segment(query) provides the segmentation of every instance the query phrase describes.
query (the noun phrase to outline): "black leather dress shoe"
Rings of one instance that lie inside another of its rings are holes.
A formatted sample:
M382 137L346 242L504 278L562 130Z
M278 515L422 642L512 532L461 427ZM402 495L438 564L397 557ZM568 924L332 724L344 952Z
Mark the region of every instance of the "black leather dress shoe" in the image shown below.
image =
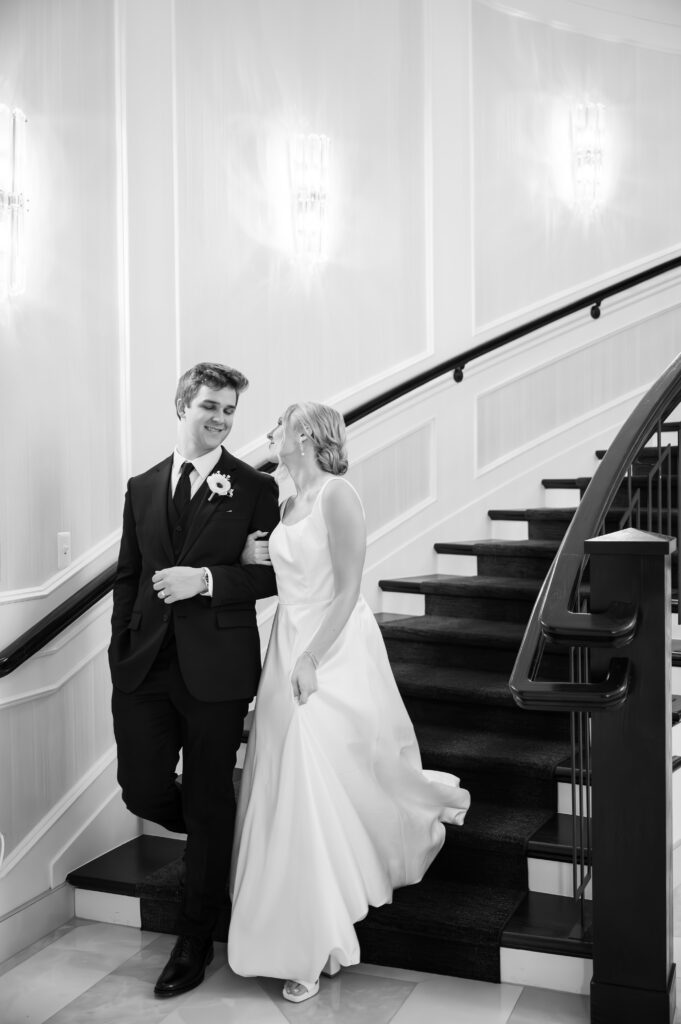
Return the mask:
M177 940L166 965L156 983L154 992L157 996L166 997L178 995L193 989L203 981L206 968L213 959L213 940L192 936L180 936Z

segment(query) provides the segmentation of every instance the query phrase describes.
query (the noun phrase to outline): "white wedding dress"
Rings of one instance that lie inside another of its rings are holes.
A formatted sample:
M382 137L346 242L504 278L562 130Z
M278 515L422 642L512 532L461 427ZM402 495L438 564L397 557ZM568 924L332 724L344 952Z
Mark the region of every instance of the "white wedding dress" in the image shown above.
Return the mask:
M291 525L280 523L271 535L269 548L277 579L279 602L261 678L239 796L231 881L233 904L228 944L229 965L239 975L315 981L330 956L344 966L360 962L360 949L353 923L365 917L369 907L390 902L394 888L418 882L444 843L444 822L462 823L471 798L454 775L423 770L415 734L393 678L381 634L370 608L361 596L341 634L318 666L318 689L302 707L294 701L290 680L292 667L313 636L333 595L333 574L321 497L325 482L308 517Z

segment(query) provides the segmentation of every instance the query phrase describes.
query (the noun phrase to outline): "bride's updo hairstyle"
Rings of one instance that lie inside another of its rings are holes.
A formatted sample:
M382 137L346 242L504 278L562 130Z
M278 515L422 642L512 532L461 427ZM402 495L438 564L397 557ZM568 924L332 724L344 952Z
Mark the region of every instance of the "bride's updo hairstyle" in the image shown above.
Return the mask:
M319 403L305 402L288 406L283 417L284 426L293 420L294 426L312 442L316 462L323 471L336 475L342 475L347 472L348 466L345 425L342 415L331 407Z

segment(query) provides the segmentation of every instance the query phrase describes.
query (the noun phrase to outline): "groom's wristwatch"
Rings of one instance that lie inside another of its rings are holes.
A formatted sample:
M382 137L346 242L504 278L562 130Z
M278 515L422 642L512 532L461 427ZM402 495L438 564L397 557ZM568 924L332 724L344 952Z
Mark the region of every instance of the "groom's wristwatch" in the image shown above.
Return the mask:
M202 567L201 569L203 586L199 596L204 595L210 595L211 585L211 575L206 567Z

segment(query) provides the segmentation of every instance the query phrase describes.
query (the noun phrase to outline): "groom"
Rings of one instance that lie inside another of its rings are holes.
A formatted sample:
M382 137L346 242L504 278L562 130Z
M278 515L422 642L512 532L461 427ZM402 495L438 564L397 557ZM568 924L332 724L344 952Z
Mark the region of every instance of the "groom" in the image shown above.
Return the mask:
M132 813L187 836L184 896L177 942L154 990L158 996L173 996L198 986L213 955L212 932L225 899L234 827L235 801L232 778L246 712L257 687L261 666L255 600L276 593L272 567L240 564L239 557L250 531L271 531L279 520L275 480L233 457L221 444L230 432L240 395L249 384L240 372L220 364L200 362L180 378L174 400L179 423L175 453L148 471L130 479L124 505L122 536L113 597L112 634L109 656L113 685L112 708L118 753L118 779L125 804ZM175 771L181 749L183 756L182 786L177 785Z

